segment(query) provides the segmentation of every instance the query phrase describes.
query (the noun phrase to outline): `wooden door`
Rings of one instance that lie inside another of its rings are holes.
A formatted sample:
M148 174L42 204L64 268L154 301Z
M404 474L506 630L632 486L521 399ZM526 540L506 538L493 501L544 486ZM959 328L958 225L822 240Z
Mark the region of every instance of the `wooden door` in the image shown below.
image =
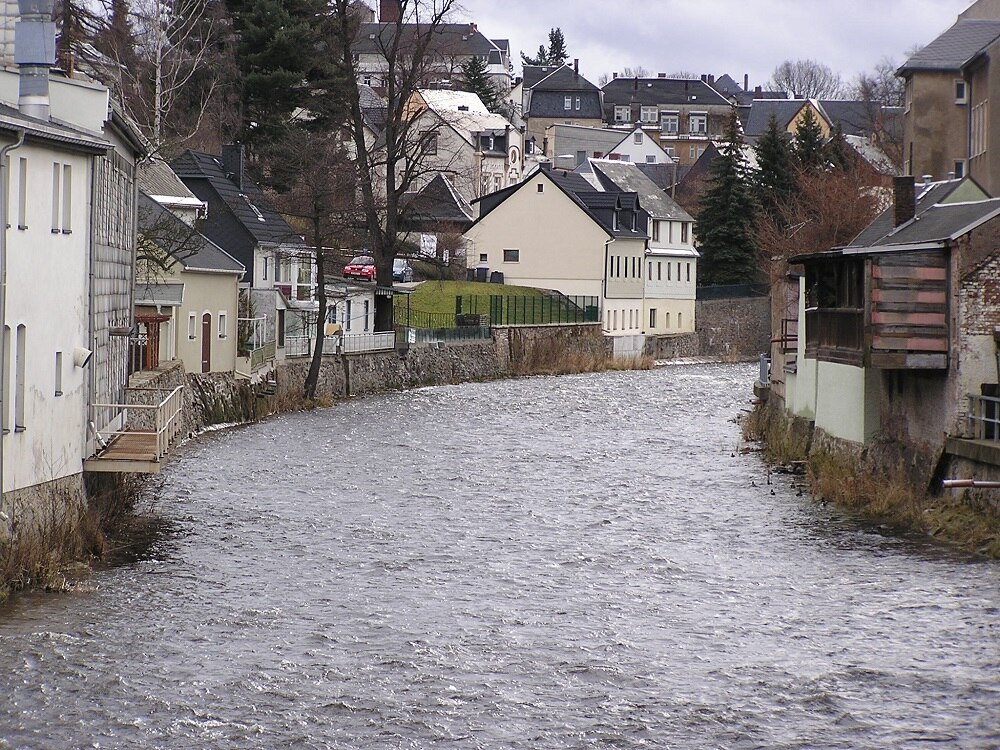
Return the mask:
M212 323L212 314L205 312L202 318L202 372L207 373L211 371L211 345Z

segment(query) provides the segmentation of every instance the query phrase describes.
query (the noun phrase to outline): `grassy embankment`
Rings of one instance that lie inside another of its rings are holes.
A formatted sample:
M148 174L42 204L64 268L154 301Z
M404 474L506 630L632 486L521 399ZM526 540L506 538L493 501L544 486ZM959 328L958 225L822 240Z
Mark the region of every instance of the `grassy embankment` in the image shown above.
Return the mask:
M744 440L759 441L766 461L773 465L804 468L810 492L817 500L829 501L857 512L866 519L885 524L904 533L922 534L949 545L1000 560L1000 516L988 509L974 507L945 495L934 496L915 486L901 466L876 465L865 453L821 447L810 447L811 431L803 422L795 422L779 411L761 404L741 421Z
M467 298L462 311L470 313L468 297L476 297L475 312L487 315L489 311L488 299L492 296L519 298L518 303L505 310L505 322L516 324L537 322L539 314L545 309L554 321L571 319L579 316L579 311L560 310L560 303L539 289L478 282L433 280L423 282L409 295L398 295L395 299L397 319L405 319L408 312L416 313L416 317L426 314L441 316L455 315L457 297ZM651 369L655 364L651 357L624 358L618 359L608 356L601 340L595 338L595 345L589 348L579 347L579 341L557 339L538 342L519 340L513 348L516 371L517 375L566 374L614 370Z

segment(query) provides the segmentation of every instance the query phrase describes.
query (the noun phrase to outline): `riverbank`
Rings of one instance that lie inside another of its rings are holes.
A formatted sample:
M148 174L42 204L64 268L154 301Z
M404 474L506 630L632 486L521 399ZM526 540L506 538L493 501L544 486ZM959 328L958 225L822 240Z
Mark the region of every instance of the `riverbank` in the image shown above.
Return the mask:
M888 526L903 534L918 534L955 548L993 559L1000 559L1000 516L990 506L969 503L965 496L951 497L926 485L926 466L916 470L902 458L890 459L892 455L902 456L905 452L894 446L878 445L865 449L832 438L815 429L808 421L790 415L764 400L740 420L743 439L758 443L767 462L778 469L803 474L813 497L822 502L831 502L856 512L868 520Z
M271 394L229 374L188 374L178 362L165 363L160 369L135 374L131 387L168 388L184 385L183 433L192 438L216 424L235 425L256 422L276 414L325 406L350 398L419 387L539 375L558 375L625 369L650 369L655 365L652 356L614 358L598 326L497 328L492 340L437 348L416 348L407 351L325 356L316 398L308 401L301 395L309 358L280 362L275 373L276 388ZM91 568L133 558L162 534L162 524L156 514L138 509L149 505L156 486L149 476L132 474L93 474L41 489L31 504L30 514L20 513L8 524L0 524L0 602L19 589L65 590L87 574Z

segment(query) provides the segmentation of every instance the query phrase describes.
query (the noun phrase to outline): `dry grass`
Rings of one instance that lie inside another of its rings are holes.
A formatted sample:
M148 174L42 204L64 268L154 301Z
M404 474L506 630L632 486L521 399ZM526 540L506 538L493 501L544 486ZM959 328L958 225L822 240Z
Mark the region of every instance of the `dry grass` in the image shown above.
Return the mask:
M771 407L765 402L761 402L750 412L744 415L740 420L741 434L744 441L760 443L766 460L772 464L786 465L806 460L809 448L809 432L798 427L782 413Z

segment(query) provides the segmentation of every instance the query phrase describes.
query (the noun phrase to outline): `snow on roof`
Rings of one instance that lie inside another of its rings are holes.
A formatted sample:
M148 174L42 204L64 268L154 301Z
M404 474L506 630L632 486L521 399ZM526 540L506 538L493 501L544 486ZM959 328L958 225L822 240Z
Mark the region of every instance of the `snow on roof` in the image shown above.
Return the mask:
M467 91L436 90L420 90L419 95L430 109L464 135L471 133L494 130L503 131L511 126L510 122L501 115L490 112L476 94Z

